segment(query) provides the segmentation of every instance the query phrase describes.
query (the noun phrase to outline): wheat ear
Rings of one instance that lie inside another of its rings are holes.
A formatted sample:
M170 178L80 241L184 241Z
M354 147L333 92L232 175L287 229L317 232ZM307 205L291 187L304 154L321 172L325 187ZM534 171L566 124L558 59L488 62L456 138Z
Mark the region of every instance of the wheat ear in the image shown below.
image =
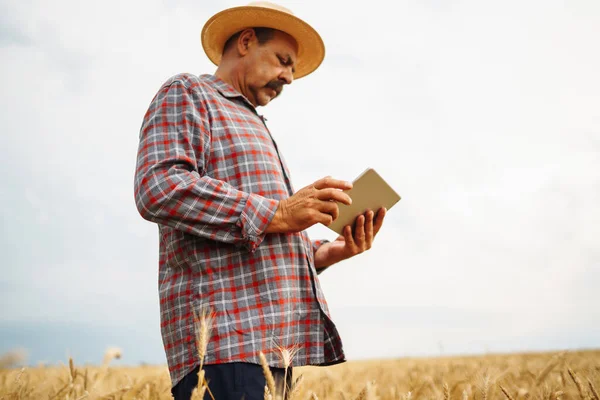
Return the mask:
M271 395L276 396L276 388L274 379L267 361L265 356L261 351L259 355L259 356L261 364L268 388L271 393Z
M212 400L215 400L214 396L209 388L204 375L203 366L204 359L207 352L208 343L213 324L214 314L208 312L206 308L203 307L199 316L194 308L193 310L193 314L196 337L196 345L198 353L199 363L198 381L199 385L202 389L197 390L199 394L201 390L203 396L205 391L207 390Z
M568 367L568 372L575 384L579 392L580 397L582 400L586 400L585 390L584 389L582 384L580 380L575 374L570 367L569 369Z
M485 375L483 378L483 385L481 389L482 398L483 400L487 400L489 389L490 376L489 375Z
M448 385L445 381L443 384L443 390L444 400L450 400L450 390Z
M504 394L508 400L514 400L513 398L508 392L502 385L499 385L499 386L501 390Z
M560 400L561 396L565 393L562 391L557 391L553 393L553 399L556 400Z
M200 365L200 369L202 369L205 356L207 352L207 348L209 339L213 324L214 317L213 313L209 314L207 310L203 307L199 316L194 308L193 313L196 336L196 343Z
M72 384L76 377L76 371L74 366L74 362L72 358L73 357L69 357L69 365L70 377L70 381Z
M278 347L280 354L284 367L284 377L283 384L284 386L282 398L286 400L287 382L287 378L288 370L292 363L293 359L301 347L294 344L291 348L286 348L279 346Z
M367 398L369 389L367 384L359 393L357 397L356 396L356 400L366 400Z
M557 359L553 358L540 373L536 379L536 386L538 386L543 382L546 377L558 363Z
M269 390L267 385L265 385L264 392L264 400L272 400L272 396L270 390Z
M369 381L371 382L367 382L365 386L361 391L356 398L356 400L369 400L373 399L374 395L373 390L374 392L374 381Z
M600 398L598 393L591 380L588 377L588 382L590 390L594 399L596 400L600 400Z

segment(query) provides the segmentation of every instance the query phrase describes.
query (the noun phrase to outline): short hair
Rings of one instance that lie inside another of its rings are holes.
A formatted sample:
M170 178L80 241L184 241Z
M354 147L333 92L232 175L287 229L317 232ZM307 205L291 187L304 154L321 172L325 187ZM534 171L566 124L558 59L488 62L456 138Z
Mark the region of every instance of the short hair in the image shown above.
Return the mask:
M253 29L260 45L262 45L266 43L274 37L275 33L275 29L271 28L263 27L255 27L251 29ZM228 49L228 48L232 46L239 37L243 30L236 33L229 38L226 42L223 48L223 55Z

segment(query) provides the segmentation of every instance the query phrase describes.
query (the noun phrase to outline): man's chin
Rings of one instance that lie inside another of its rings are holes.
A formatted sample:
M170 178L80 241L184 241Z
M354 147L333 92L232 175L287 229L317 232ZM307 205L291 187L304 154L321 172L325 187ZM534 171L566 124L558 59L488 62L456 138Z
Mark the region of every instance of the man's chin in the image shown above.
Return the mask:
M274 99L269 96L261 96L258 100L258 105L263 107L270 103L270 102Z

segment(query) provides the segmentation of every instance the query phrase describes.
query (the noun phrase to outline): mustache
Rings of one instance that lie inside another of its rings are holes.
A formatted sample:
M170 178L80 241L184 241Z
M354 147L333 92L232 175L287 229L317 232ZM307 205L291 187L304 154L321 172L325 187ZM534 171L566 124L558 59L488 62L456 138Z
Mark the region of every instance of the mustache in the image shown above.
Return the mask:
M277 97L282 92L284 84L285 84L283 81L279 80L272 80L274 81L270 81L265 87L273 90L277 93Z

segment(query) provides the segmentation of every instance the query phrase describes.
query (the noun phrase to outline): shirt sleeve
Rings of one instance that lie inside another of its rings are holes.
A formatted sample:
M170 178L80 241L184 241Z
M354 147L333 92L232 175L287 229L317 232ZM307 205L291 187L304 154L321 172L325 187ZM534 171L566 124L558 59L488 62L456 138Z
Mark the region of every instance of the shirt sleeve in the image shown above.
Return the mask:
M311 241L313 253L313 259L319 247L326 243L330 242L329 241L324 239L319 239L321 240L313 240ZM322 273L324 271L330 267L325 267L317 269L316 270L318 275Z
M205 171L211 136L207 118L207 112L199 95L191 91L182 80L174 80L161 88L153 100L146 114L141 128L134 183L134 193L137 209L143 218L207 239L246 246L253 253L264 238L266 229L274 216L280 201L238 190L226 182L211 178Z

